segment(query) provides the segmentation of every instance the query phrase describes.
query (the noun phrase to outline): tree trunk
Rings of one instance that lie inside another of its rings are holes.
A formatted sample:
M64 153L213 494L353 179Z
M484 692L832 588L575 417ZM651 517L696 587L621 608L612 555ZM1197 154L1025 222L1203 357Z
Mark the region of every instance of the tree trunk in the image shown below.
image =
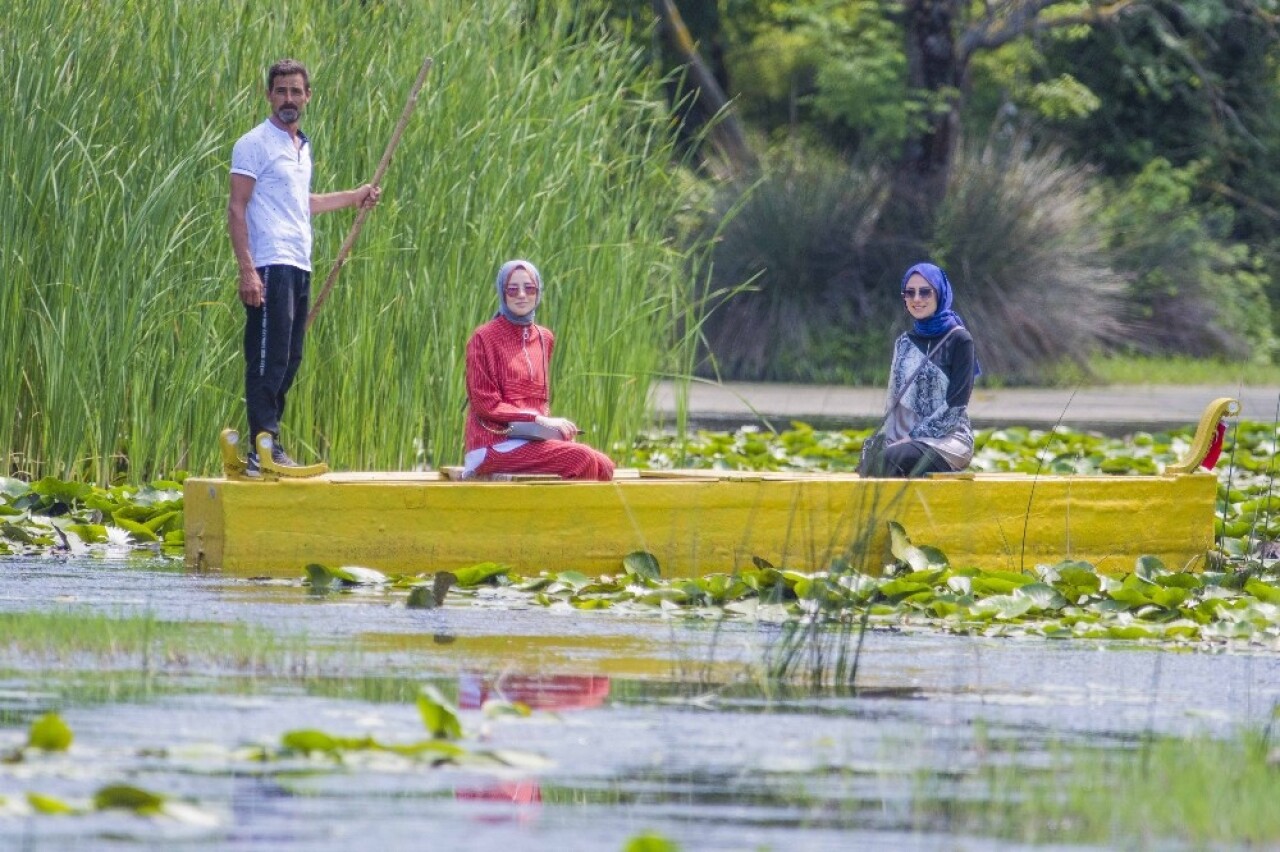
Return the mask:
M676 58L677 63L687 68L687 80L673 100L673 106L681 116L682 132L695 134L709 124L708 137L731 174L743 174L755 169L758 161L747 143L741 123L714 73L700 54L673 0L652 0L652 8L657 17L660 36Z
M928 98L925 130L907 142L894 177L894 195L931 221L933 210L944 196L952 162L957 150L959 139L961 93L965 83L966 59L958 52L957 41L962 25L960 5L954 0L914 0L905 4L903 18L909 86L916 91L927 93Z

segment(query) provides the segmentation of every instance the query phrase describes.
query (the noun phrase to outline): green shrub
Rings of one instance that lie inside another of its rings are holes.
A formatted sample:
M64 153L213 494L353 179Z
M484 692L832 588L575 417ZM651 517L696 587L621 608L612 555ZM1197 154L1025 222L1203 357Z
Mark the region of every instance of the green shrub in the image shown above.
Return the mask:
M1272 281L1259 254L1246 245L1230 241L1233 213L1226 205L1198 205L1192 200L1204 163L1175 168L1164 158L1155 158L1126 186L1118 191L1103 211L1113 262L1128 280L1123 320L1127 329L1125 348L1131 352L1152 354L1169 353L1243 361L1269 362L1276 348L1267 293Z

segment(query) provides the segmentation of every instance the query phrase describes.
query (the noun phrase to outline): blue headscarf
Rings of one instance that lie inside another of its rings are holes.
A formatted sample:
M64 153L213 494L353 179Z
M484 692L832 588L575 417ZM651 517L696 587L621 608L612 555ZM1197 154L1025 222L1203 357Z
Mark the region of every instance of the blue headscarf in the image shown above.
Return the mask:
M921 275L934 290L937 296L937 309L934 314L923 320L915 320L913 330L915 334L925 337L938 337L957 327L966 327L959 314L952 310L953 298L952 288L948 278L943 270L935 264L923 262L911 266L903 275L900 286L900 291L905 291L908 282L913 275ZM982 374L976 356L974 363L974 376Z
M542 281L539 271L531 262L521 259L514 259L506 262L502 265L497 275L496 286L499 302L499 309L495 317L501 315L514 324L519 325L529 325L533 324L537 306L539 305L542 297ZM523 268L529 272L538 288L538 294L536 298L534 310L522 317L515 316L507 306L505 298L505 287L509 279L517 268Z

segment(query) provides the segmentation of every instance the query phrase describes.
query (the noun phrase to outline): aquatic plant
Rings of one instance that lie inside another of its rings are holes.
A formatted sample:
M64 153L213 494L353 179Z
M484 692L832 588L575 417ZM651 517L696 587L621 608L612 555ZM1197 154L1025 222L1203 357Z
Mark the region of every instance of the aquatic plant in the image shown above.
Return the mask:
M1120 576L1099 573L1090 563L1072 560L1036 566L1031 572L999 571L952 565L941 548L913 543L905 530L890 520L891 549L882 574L860 573L842 559L810 569L776 567L758 558L751 568L693 578L661 579L651 554L627 554L616 575L593 577L571 570L521 577L491 562L472 572L458 572L458 599L483 597L490 588L523 595L540 606L710 619L745 619L779 626L784 632L764 663L769 677L780 680L809 679L814 685L851 684L856 680L857 645L866 629L931 630L982 636L1037 636L1054 639L1131 640L1182 645L1244 643L1280 648L1280 571L1173 571L1151 556L1138 557L1131 573ZM433 582L430 576L390 576L377 579L392 594Z
M464 737L456 709L433 685L423 684L417 697L418 709L431 739L409 743L383 743L369 735L357 737L330 734L316 729L296 729L283 733L278 747L255 745L217 751L224 761L255 767L254 772L262 772L264 764L287 766L300 760L326 759L337 765L349 765L361 755L379 754L429 768L446 765L486 769L545 770L553 764L535 753L509 748L476 749L456 742ZM178 798L127 784L111 783L99 787L87 801L72 801L30 790L22 798L0 797L0 816L78 816L110 810L126 811L141 817L160 818L211 828L221 821L218 815ZM74 735L58 714L48 713L31 723L27 745L4 755L4 764L40 767L50 753L60 753L60 761L74 763L77 756L65 754ZM139 750L151 761L182 760L182 750L153 746Z
M179 555L184 544L182 480L186 475L180 472L173 480L158 480L142 486L121 485L105 488L47 477L31 483L0 476L0 554L28 555L67 554L120 555L139 548L170 555Z
M27 659L42 667L59 667L84 658L94 659L104 668L118 670L137 669L144 684L159 673L214 668L228 668L253 674L282 674L304 665L310 651L307 636L280 636L260 626L241 623L198 623L163 621L148 611L135 614L99 612L85 606L62 606L50 611L0 612L0 634L6 637L5 649L16 658Z
M99 787L87 802L73 802L43 793L31 791L21 798L0 797L0 816L73 816L112 810L127 811L142 817L170 819L182 823L210 826L218 823L215 816L185 802L132 785L113 783ZM26 744L5 754L2 761L9 765L38 765L51 754L65 755L75 736L61 716L55 713L46 713L31 723Z
M951 833L991 835L1031 844L1100 844L1115 848L1270 846L1280 837L1280 813L1273 807L1272 794L1280 774L1280 757L1261 729L1242 729L1220 738L1202 734L1185 737L1160 736L1141 744L1106 737L1085 744L1070 737L1054 742L1031 763L1023 759L1031 751L1023 740L992 738L977 728L970 753L955 764L955 774L946 782L922 772L916 778L915 818L922 822L942 822ZM960 796L944 791L944 787L965 791Z

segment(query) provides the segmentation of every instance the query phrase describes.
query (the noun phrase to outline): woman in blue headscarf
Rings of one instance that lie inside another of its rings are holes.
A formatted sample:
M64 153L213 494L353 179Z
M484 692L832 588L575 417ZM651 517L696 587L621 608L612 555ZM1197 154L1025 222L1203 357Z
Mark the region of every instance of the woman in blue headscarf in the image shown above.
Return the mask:
M974 342L959 315L952 310L953 292L945 271L931 263L919 263L906 270L900 288L906 309L913 321L913 327L895 342L884 424L869 445L877 449L865 453L860 470L866 476L903 477L961 470L969 464L973 454L973 434L967 411L974 378L981 373L974 351Z

